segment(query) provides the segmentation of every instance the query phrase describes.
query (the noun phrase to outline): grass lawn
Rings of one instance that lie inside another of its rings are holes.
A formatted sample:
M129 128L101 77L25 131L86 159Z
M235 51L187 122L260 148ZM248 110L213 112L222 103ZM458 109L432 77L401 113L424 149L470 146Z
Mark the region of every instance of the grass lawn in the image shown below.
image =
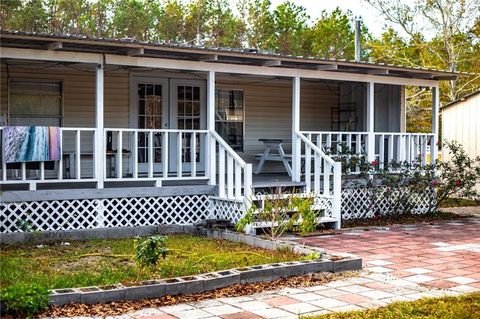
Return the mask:
M190 275L251 265L296 260L302 257L290 251L273 251L258 249L244 244L187 235L168 236L166 247L171 251L165 259L161 259L157 266L143 268L136 263L133 257L135 252L134 245L134 239L113 239L103 240L73 241L66 245L58 243L42 246L33 245L7 246L1 248L0 255L0 287L5 288L11 285L20 283L29 284L37 284L51 289L55 288L78 287L97 285L108 285L117 283L132 284L139 281Z
M440 207L446 208L451 207L472 206L480 206L480 200L476 200L461 198L446 198L440 205Z
M474 293L456 297L430 298L425 298L410 302L396 302L384 307L362 311L358 311L335 313L311 317L313 319L388 319L410 319L419 318L452 319L476 319L480 318L480 293Z

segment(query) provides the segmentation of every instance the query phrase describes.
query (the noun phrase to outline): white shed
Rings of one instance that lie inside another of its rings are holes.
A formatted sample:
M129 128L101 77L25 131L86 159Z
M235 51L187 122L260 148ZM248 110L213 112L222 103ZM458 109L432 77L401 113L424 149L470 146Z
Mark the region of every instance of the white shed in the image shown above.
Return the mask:
M442 134L441 139L450 141L454 140L463 145L464 149L470 157L480 156L480 90L479 90L455 101L445 105L441 108L442 120ZM448 160L449 158L448 149L444 148L442 150L442 160Z
M470 157L480 156L480 90L446 105L441 108L442 120L442 140L455 140L461 144L467 152ZM448 151L444 149L442 152L442 159L448 159Z

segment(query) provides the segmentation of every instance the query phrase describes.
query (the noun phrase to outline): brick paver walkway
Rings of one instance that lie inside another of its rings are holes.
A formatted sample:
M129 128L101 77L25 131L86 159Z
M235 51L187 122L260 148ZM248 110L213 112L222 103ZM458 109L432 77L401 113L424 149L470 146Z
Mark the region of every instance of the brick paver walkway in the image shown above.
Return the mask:
M302 288L289 288L240 297L225 298L158 308L146 309L118 316L118 318L169 319L167 318L210 319L220 318L229 319L268 318L296 318L300 315L309 315L382 306L394 301L413 300L424 297L433 297L460 294L473 291L480 291L480 218L450 222L392 227L367 231L359 230L344 231L339 235L300 239L299 242L325 248L330 252L355 253L364 259L364 269L359 277L344 279L319 286Z
M366 231L360 229L344 232L340 235L328 238L320 237L299 240L304 244L321 247L330 252L340 252L351 253L362 257L364 269L377 273L388 273L397 278L435 288L454 288L459 291L468 292L475 288L480 288L480 219L475 219L440 222L432 224L422 224L392 227Z

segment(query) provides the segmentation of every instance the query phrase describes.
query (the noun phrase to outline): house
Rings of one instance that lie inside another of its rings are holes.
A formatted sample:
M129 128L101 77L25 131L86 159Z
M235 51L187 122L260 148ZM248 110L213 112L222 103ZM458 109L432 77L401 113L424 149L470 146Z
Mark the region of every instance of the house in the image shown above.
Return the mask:
M452 141L456 141L462 145L467 155L472 158L480 156L480 126L479 122L480 116L480 90L479 90L457 100L444 105L440 108L441 112L442 126L442 131L441 136L443 140ZM448 161L451 157L447 148L442 148L442 159ZM480 185L477 185L477 188L480 192Z
M48 230L150 225L162 223L190 224L208 217L222 217L237 221L243 213L247 202L275 186L295 188L303 194L314 194L316 205L324 210L323 221L340 228L342 205L341 164L324 151L341 142L370 161L413 160L420 156L425 164L427 146L431 146L435 159L438 131L439 81L457 79L459 73L364 62L331 60L283 55L248 49L211 48L165 43L146 43L128 39L109 39L11 31L1 31L1 108L3 139L2 151L21 148L12 126L48 128L48 133L40 128L31 145L38 148L49 133L59 146L57 158L39 161L2 162L1 176L0 233L19 231L19 223L27 221L40 230ZM430 88L433 96L433 129L431 133L406 133L405 89L406 85Z

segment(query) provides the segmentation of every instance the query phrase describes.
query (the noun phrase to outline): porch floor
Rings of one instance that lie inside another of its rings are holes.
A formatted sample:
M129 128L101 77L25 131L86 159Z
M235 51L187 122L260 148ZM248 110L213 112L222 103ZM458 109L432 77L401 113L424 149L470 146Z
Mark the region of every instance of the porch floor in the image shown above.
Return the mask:
M254 189L265 188L282 188L286 187L290 188L290 187L294 188L295 187L299 188L305 186L305 182L292 182L291 177L286 173L262 173L260 174L253 174L252 185Z
M292 182L290 176L286 173L262 173L260 174L253 174L252 183L254 189L263 188L303 187L306 184L302 182ZM37 189L42 190L50 190L57 189L61 190L76 189L96 189L96 183L92 182L70 182L66 178L64 183L41 183L37 184ZM124 180L120 182L105 182L105 189L132 188L142 187L147 188L154 187L153 182L149 181L142 181ZM179 186L202 186L207 185L207 180L184 180L180 181L170 180L168 181L163 181L162 187ZM28 185L19 180L19 184L5 184L0 187L1 191L11 191L28 190Z

